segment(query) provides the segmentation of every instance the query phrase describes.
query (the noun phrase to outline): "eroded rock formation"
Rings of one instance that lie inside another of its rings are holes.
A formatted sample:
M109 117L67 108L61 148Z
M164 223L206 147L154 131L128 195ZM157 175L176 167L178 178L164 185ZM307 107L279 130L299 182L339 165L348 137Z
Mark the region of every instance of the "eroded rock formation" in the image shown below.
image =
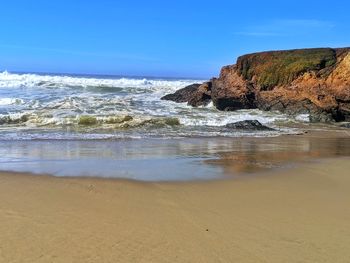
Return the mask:
M187 102L193 106L207 105L211 100L219 110L232 110L258 108L264 110L275 110L291 114L297 114L306 113L310 114L311 120L317 122L340 121L350 121L350 48L333 49L329 48L319 48L315 49L308 49L264 52L245 55L238 58L236 64L222 67L219 78L214 78L202 85L190 86L176 93L162 98L181 102Z

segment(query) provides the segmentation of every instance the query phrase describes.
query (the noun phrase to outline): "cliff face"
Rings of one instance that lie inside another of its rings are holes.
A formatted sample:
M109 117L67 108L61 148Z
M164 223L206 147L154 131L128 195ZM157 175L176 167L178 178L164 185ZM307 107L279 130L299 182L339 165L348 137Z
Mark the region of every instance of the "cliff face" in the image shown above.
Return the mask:
M206 102L209 96L219 110L231 110L257 108L264 110L276 110L292 114L309 113L312 121L350 121L350 48L333 49L329 48L322 48L318 49L309 49L255 53L239 57L236 64L223 67L219 77L212 79L207 86L211 87L205 90ZM199 101L203 94L198 89L192 98L186 100ZM196 106L195 102L190 105Z

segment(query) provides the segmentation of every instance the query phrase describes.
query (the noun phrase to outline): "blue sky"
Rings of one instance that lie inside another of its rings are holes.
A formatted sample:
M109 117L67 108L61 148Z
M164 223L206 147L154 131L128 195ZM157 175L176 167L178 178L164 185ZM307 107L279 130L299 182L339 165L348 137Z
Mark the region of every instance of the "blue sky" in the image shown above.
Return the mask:
M222 65L234 63L237 56L247 53L266 50L312 47L333 47L350 46L350 1L304 1L295 0L285 1L232 1L218 0L214 1L194 0L160 1L156 0L140 1L129 1L35 0L2 1L0 11L0 70L34 72L85 73L127 75L189 77L200 77L207 78L217 75Z

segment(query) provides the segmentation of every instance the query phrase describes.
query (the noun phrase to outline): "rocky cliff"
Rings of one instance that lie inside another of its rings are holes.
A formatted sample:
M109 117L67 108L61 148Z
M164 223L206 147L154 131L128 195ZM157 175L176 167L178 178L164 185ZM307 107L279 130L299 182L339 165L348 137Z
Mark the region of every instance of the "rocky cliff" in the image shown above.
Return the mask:
M329 48L320 48L316 49L308 49L264 52L245 55L238 58L236 64L222 67L219 78L214 78L201 85L193 85L161 98L181 102L187 102L193 106L205 105L212 101L219 110L232 110L258 108L264 110L276 110L291 114L309 113L312 121L350 121L350 48L333 49Z

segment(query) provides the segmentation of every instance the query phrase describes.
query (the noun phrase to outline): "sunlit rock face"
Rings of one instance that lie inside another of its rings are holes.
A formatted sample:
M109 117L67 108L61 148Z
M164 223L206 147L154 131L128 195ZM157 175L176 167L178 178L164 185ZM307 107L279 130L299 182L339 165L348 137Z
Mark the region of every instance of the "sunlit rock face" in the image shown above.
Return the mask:
M220 110L230 111L234 110L258 108L264 110L276 110L294 115L305 113L310 114L310 120L315 122L350 121L350 48L341 48L337 49L327 48L317 48L315 49L306 49L264 52L245 55L238 58L236 64L223 67L218 78L214 78L205 83L205 88L197 86L189 93L182 98L181 102L187 102L193 106L205 105L211 99L216 107Z

